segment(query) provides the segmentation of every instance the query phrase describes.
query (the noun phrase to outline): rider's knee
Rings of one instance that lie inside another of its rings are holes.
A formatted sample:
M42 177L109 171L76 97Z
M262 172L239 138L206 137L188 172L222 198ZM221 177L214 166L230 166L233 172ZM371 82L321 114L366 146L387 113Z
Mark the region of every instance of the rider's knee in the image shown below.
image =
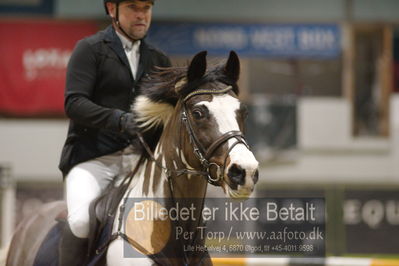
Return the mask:
M83 238L87 238L89 234L89 217L85 217L81 216L77 217L78 216L70 216L69 218L68 216L68 221L70 228L72 232L76 237Z

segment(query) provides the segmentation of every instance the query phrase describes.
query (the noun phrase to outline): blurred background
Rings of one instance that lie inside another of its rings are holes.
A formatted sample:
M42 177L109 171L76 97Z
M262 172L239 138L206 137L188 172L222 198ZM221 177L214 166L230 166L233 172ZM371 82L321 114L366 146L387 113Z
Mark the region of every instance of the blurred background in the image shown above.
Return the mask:
M246 135L261 164L260 179L257 191L258 196L281 195L312 197L325 197L327 209L327 255L399 257L399 1L394 0L158 0L154 6L153 21L148 40L169 55L175 65L184 65L197 51L208 50L213 62L226 58L230 50L238 51L242 67L240 83L242 99L250 109ZM63 186L61 174L57 168L62 146L66 136L68 122L63 111L63 98L66 64L77 40L106 27L109 23L100 0L0 0L0 152L1 208L0 234L2 246L7 242L15 225L24 215L28 215L45 202L63 198Z

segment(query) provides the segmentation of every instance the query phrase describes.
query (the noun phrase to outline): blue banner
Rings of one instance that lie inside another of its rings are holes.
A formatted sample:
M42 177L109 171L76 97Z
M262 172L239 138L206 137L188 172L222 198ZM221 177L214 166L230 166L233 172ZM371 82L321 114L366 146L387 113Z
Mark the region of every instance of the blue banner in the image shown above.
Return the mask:
M335 24L227 24L217 23L211 24L189 23L154 23L151 28L149 35L149 41L170 55L192 55L202 50L206 50L213 55L221 55L225 56L230 50L234 50L242 56L285 57L302 57L335 58L339 56L341 52L341 34L339 26Z
M4 13L9 14L31 14L50 15L54 13L54 0L38 0L34 1L28 0L8 0L0 2L0 14Z

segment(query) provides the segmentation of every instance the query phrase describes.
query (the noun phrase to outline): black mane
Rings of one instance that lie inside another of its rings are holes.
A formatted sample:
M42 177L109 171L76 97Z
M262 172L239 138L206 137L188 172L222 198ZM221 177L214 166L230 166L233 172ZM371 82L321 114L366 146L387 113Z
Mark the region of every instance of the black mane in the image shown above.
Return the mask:
M155 102L165 102L175 106L179 98L183 98L191 92L206 83L219 82L232 86L234 92L238 95L239 91L236 83L224 74L224 65L217 65L208 70L202 78L193 82L187 83L177 92L175 88L176 84L187 76L187 67L180 67L158 68L140 83L140 93Z
M145 96L155 102L166 102L175 105L176 103L176 97L174 87L177 82L185 77L187 69L186 67L171 67L165 68L157 67L152 73L141 81L139 88L140 94Z

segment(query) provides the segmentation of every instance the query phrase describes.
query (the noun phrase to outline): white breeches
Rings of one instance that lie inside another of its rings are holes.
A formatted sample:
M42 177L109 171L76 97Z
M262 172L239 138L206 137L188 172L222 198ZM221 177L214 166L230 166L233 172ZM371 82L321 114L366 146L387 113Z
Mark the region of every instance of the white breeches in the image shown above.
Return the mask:
M83 238L87 238L89 234L89 206L92 201L101 194L101 193L114 178L117 178L119 182L135 167L140 155L132 153L131 149L127 148L125 150L93 159L79 164L72 168L66 177L66 197L68 212L68 222L72 232L76 237Z

